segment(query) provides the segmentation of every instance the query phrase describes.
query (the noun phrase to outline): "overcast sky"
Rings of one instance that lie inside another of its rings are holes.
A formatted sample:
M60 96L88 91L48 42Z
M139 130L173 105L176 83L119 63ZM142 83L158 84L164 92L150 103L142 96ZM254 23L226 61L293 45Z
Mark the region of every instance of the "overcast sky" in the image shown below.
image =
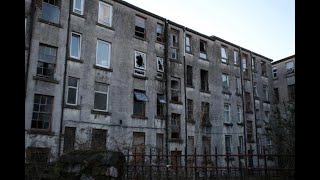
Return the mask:
M160 16L209 36L214 35L228 41L274 60L275 61L295 54L295 0L124 0L127 2Z

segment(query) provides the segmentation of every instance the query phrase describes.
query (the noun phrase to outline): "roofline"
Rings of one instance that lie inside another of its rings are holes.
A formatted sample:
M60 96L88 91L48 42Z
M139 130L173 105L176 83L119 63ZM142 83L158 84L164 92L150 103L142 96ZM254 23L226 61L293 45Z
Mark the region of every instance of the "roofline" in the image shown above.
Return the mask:
M295 57L295 54L287 57L274 62L271 64L276 64L282 62L286 60L291 59Z

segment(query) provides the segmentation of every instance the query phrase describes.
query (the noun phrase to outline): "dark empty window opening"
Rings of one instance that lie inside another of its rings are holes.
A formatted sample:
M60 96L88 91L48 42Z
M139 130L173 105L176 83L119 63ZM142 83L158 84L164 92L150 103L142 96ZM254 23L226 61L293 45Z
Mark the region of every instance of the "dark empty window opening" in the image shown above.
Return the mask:
M106 142L107 134L107 130L99 129L92 129L92 137L91 148L94 150L105 150L106 148Z
M206 126L210 124L209 115L209 103L205 102L201 102L201 111L200 118L201 116L202 125Z
M74 150L75 141L76 135L76 127L65 127L64 140L63 152L67 152L73 150Z
M288 85L288 97L289 101L295 101L295 84L291 84L293 85Z
M165 114L165 108L166 100L164 95L162 94L157 94L157 116L159 117L163 117Z
M261 64L262 76L268 77L267 76L267 71L266 62L262 61L261 60Z
M207 59L207 50L206 45L207 45L206 41L200 40L200 58Z
M137 16L135 18L135 35L141 38L145 38L145 18L144 18Z
M193 76L192 72L193 74L192 70L192 66L187 65L187 84L188 86L192 86L193 85L193 81L192 80L193 77L192 74Z
M208 71L204 70L201 69L200 73L201 77L201 90L204 91L209 91L208 76Z
M145 93L145 91L138 90L134 90L134 102L133 115L136 116L145 117L145 105L147 101L148 103L148 99Z
M172 139L176 139L180 138L180 114L178 114L172 113L171 116L171 137Z
M172 79L171 82L171 101L178 102L180 102L180 79L174 78L176 79Z

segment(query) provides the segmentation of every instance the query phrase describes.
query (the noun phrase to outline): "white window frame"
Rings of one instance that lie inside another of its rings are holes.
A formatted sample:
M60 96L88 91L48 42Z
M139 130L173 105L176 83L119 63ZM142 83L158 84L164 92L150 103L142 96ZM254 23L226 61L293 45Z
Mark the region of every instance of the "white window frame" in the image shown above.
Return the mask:
M237 107L237 111L238 123L242 123L243 122L242 113L242 107L238 105Z
M230 104L224 104L224 122L229 123L231 122L230 111ZM226 119L225 113L228 112L228 119ZM227 109L225 108L228 107Z
M103 84L107 86L107 92L102 91L98 91L94 90L94 96L95 94L95 93L106 94L107 95L106 108L105 110L97 109L94 108L95 102L94 102L93 106L93 110L98 111L104 112L108 112L108 108L109 96L109 84L108 84L97 82L94 83Z
M224 63L228 63L228 52L227 54L228 50L227 52L227 47L223 46L221 46L221 62ZM223 56L223 52L224 50L225 57Z
M157 57L157 70L158 72L162 72L163 74L164 70L164 65L163 58L159 57ZM162 66L162 70L160 69L159 68L159 61Z
M77 79L77 85L76 87L72 86L68 86L70 85L68 84L67 85L67 95L66 104L69 105L77 105L78 103L78 98L79 84L79 78L69 76L68 78L68 82L69 83L69 78L73 78ZM75 104L68 103L69 92L69 88L74 89L76 89L76 95Z
M101 1L99 1L98 17L98 23L100 23L109 27L113 26L112 25L112 21L113 9L112 5L109 4ZM107 21L102 18L106 18L104 17L100 18L101 9L104 7L102 6L110 8L110 12L109 17L110 17Z
M239 64L239 59L238 61L239 57L239 52L235 50L234 49L234 54L233 52L234 58L234 64L237 65Z
M78 33L72 32L71 31L70 43L71 41L69 49L70 57L74 58L75 59L80 59L81 55L81 49L82 39L82 35ZM72 48L73 42L72 40L73 34L76 35L78 35L80 40L79 41L79 45L78 54L80 55L76 56L73 56L72 53Z
M110 56L111 52L111 43L110 43L106 41L100 40L98 38L96 46L96 66L98 66L108 68L110 67L110 60L111 54ZM108 53L109 51L107 59L107 64L106 66L98 63L98 48L99 50L98 45L100 43L108 45Z
M226 82L227 83L226 86L227 86L226 89L227 90L231 89L230 88L229 79L229 75L227 74L222 74L222 81L224 87L224 85L224 81L225 83L224 78L225 76ZM223 86L223 90L224 88Z
M272 74L273 78L277 78L277 68L278 67L274 66L272 68ZM275 75L276 73L276 77Z
M85 0L81 0L81 9L78 9L75 7L76 3L77 0L73 0L73 12L77 14L83 15L84 3Z

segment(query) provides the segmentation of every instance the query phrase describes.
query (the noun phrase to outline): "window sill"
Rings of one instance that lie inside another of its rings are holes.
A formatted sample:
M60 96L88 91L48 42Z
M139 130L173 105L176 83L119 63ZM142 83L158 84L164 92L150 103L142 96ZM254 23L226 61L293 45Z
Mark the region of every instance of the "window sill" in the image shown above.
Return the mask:
M111 72L113 72L113 69L105 67L98 66L95 64L94 63L93 68L106 71Z
M169 61L172 62L180 64L182 64L181 60L180 62L179 59L173 59L169 58Z
M246 77L244 77L244 80L246 80L250 81L250 78Z
M59 84L59 81L52 78L48 78L37 76L33 76L34 81L35 80L38 80L46 82L54 83L55 84Z
M76 62L81 63L85 62L84 61L80 59L76 59L71 57L68 57L67 60Z
M224 122L224 125L227 126L233 126L233 123L228 122Z
M110 116L111 114L111 113L106 111L102 111L91 109L91 114L96 114Z
M132 77L144 80L148 80L148 78L144 76L140 76L138 75L132 74Z
M196 121L192 119L193 120L188 120L187 123L195 124L196 122Z
M244 123L242 122L237 122L237 125L242 126L244 126Z
M80 110L81 108L81 106L80 105L76 105L64 104L64 108L72 109L76 109Z
M36 134L43 135L54 136L54 132L42 130L34 129L29 129L28 131L27 129L27 134Z
M204 59L206 58L199 57L199 60L201 60L209 62L208 58Z
M264 100L263 103L271 104L270 103L270 101L266 100Z
M210 93L212 92L210 91L200 89L199 91L203 93L211 94Z
M86 19L88 17L85 15L81 15L74 12L72 12L69 14L80 17L81 18Z
M166 82L167 81L163 78L154 77L156 78L154 79L162 82Z
M190 88L194 88L194 86L192 85L188 85L187 83L186 87Z
M222 93L225 94L231 95L233 94L229 91L223 90Z
M98 22L97 21L96 25L110 30L114 31L116 30L112 27L102 24Z
M234 66L238 68L239 66L240 68L239 64L234 64Z
M134 35L134 38L142 41L148 42L146 38L144 38Z
M164 45L167 45L163 42L161 41L157 41L156 39L156 43L166 46Z
M54 26L60 28L61 28L63 27L59 24L51 22L41 18L39 18L38 21L46 24Z
M229 66L229 63L227 62L222 62L221 60L221 64L223 64Z
M181 138L171 138L170 137L169 142L175 142L182 143L183 142Z
M148 120L148 117L143 116L131 115L131 118L137 119Z
M155 116L155 119L165 120L165 117L163 116Z
M169 103L182 105L184 104L180 101L179 102L170 100Z

